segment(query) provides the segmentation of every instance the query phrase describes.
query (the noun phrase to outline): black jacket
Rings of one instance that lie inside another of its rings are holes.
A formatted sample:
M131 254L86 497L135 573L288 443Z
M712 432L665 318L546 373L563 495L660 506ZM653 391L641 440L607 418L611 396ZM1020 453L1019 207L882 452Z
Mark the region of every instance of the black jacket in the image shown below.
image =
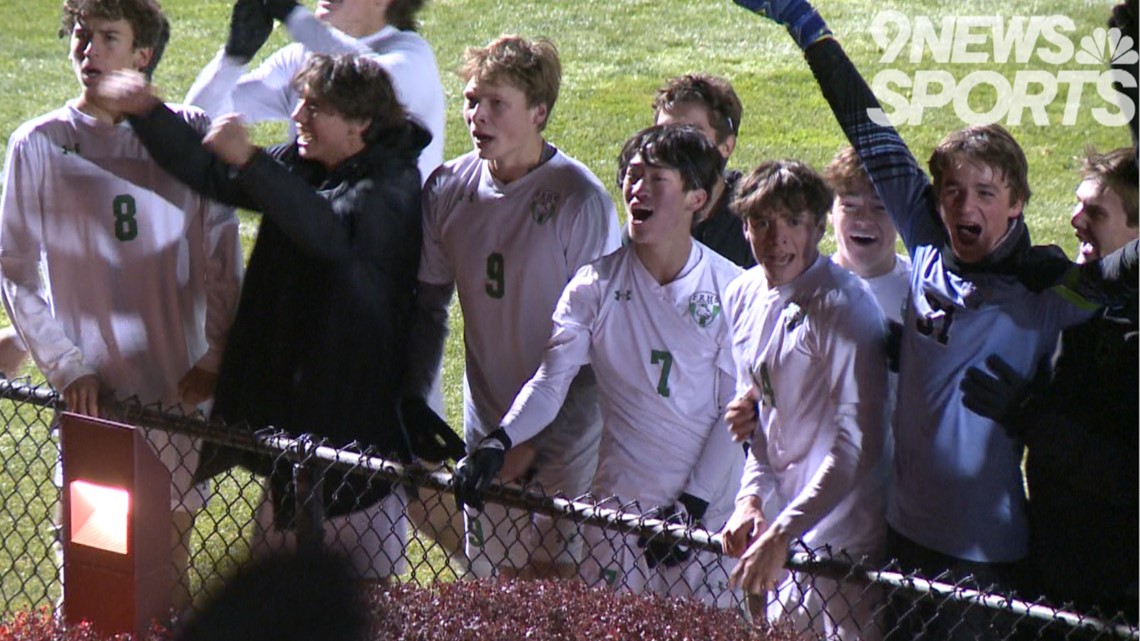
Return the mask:
M257 154L241 169L229 166L203 147L198 134L164 106L130 122L158 164L200 193L217 200L263 214L219 376L213 415L230 424L245 423L251 430L271 426L296 435L307 433L327 438L333 446L358 441L391 456L406 457L409 449L397 413L422 238L420 197L421 183L416 161L431 134L410 119L331 171L300 157L295 143L279 145ZM208 447L197 474L205 479L240 462L261 474L269 471L271 461ZM330 505L330 513L347 511Z

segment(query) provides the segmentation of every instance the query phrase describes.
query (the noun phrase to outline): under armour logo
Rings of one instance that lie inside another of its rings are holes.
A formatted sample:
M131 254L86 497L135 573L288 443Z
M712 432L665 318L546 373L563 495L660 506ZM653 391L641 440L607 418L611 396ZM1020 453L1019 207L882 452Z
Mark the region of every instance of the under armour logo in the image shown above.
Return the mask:
M614 292L615 300L622 301L620 300L630 301L632 297L632 290L619 290Z

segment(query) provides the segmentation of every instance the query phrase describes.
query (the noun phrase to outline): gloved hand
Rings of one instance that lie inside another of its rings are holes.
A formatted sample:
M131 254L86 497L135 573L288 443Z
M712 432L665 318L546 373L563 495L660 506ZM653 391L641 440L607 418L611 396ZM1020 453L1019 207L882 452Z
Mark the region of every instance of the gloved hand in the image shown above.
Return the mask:
M472 453L459 461L453 475L453 486L457 504L461 506L467 505L481 512L484 505L483 495L504 464L505 452L511 448L511 441L502 429L498 429L483 439Z
M805 49L817 41L832 34L817 10L806 0L734 0L736 4L768 18L785 26L801 49Z
M273 28L272 18L261 0L237 0L233 6L231 18L229 35L224 48L226 54L244 61L248 62L264 44L268 40Z
M446 460L458 460L465 455L465 444L462 438L454 432L446 422L430 408L424 399L416 397L407 397L402 400L400 408L402 422L407 435L412 453L417 458L433 462L440 462Z
M271 17L279 21L284 22L292 11L299 3L295 0L264 0L267 9Z
M1062 283L1067 272L1071 269L1075 269L1075 264L1071 262L1062 249L1055 245L1036 245L1023 252L1017 259L1015 273L1019 281L1028 289L1036 293L1047 290Z
M1044 385L1044 378L1040 373L1032 380L1020 374L997 354L990 354L984 362L992 374L977 367L969 367L960 385L963 396L963 405L975 413L1001 423L1012 438L1021 438L1033 421L1031 406L1037 393Z
M645 514L645 518L659 519L668 523L683 525L690 528L696 526L703 517L708 507L707 501L683 492L676 503L656 507ZM657 538L650 538L643 535L638 538L637 547L644 549L648 568L654 568L659 564L670 568L688 560L692 553L687 545L677 544Z

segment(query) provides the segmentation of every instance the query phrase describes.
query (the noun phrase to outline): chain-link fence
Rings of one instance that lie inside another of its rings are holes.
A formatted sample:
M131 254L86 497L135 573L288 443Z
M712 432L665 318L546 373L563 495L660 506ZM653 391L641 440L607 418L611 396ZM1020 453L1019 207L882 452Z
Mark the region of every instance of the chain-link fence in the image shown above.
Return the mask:
M1140 639L1137 629L1122 619L1067 611L986 591L969 580L951 582L900 573L893 566L871 567L825 549L795 548L789 558L786 580L762 601L728 588L728 575L737 560L721 556L719 542L708 532L641 517L639 507L609 498L548 496L537 487L493 486L483 513L470 513L467 529L449 491L450 469L408 466L371 455L367 447L332 448L319 441L263 430L256 433L137 403L106 402L106 418L142 427L161 448L176 447L171 433L191 437L200 445L182 458L241 462L213 478L205 505L191 522L174 520L177 538L188 551L188 562L175 561L176 601L206 596L219 578L245 559L283 546L327 544L345 549L364 578L429 584L495 573L508 576L575 577L619 591L649 591L693 598L718 607L738 608L742 616L792 625L804 638L883 639ZM49 388L0 380L0 538L0 621L20 611L49 607L60 598L58 530L58 440L52 429L58 397ZM196 490L177 493L195 508L201 494Z

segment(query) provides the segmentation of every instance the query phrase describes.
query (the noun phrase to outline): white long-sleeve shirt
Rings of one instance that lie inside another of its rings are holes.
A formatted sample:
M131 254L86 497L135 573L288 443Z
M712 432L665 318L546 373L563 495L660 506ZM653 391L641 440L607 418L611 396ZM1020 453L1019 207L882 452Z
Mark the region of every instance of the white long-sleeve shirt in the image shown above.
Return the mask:
M220 51L201 71L186 96L185 102L202 108L212 117L236 111L251 121L289 120L293 132L290 116L300 97L292 86L292 80L311 52L330 54L355 53L373 58L388 72L401 105L432 134L432 141L421 153L418 163L423 183L443 161L445 128L445 98L435 57L429 44L415 32L399 30L390 25L371 35L356 39L328 26L303 7L297 7L288 17L286 25L295 42L276 51L255 69L247 73L245 63Z
M738 395L755 385L762 398L758 404L758 428L753 436L738 497L755 496L762 500L766 520L814 548L826 544L861 555L881 552L885 537L885 471L883 447L887 432L887 371L884 347L884 316L871 293L860 279L822 256L792 283L769 288L760 267L751 269L731 285L725 297L725 309L732 326Z
M554 314L554 328L538 372L524 386L502 423L514 443L525 441L541 431L553 418L577 369L589 363L597 375L603 430L593 490L596 496L618 495L623 501L638 500L643 510L675 502L683 491L710 503L704 522L710 529L719 528L730 514L743 462L743 449L732 441L721 417L734 392L729 326L722 311L721 294L741 269L695 240L687 264L675 280L662 286L649 274L631 247L625 247L579 270L565 289Z
M217 372L239 293L242 265L237 219L232 209L206 200L156 166L127 122L112 125L100 122L69 105L21 125L10 138L0 201L0 287L5 309L41 371L58 391L84 375L94 375L120 398L135 396L143 403L177 404L179 380L194 366ZM174 477L173 508L193 510L202 496L188 493L197 455L189 437L153 431L147 436ZM183 117L203 130L209 123L201 111L175 108Z

